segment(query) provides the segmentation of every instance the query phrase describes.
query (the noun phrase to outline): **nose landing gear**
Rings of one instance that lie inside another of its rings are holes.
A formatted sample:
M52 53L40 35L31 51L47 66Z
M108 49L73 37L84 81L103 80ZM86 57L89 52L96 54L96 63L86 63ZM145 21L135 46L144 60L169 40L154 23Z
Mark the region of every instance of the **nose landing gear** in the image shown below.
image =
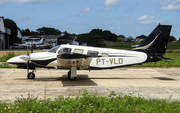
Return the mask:
M33 71L28 73L27 76L28 79L35 79L34 69Z

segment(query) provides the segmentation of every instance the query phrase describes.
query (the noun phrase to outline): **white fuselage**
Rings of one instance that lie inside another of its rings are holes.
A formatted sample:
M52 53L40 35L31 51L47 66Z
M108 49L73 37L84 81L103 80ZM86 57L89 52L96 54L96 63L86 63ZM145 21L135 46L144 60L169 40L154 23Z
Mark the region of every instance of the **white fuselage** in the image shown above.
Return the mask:
M58 68L68 68L68 70L71 66L77 66L81 67L79 69L95 68L97 69L112 68L125 66L143 63L144 62L147 60L147 54L142 52L133 51L123 50L113 49L103 48L89 47L85 46L65 45L61 45L61 46L53 48L47 52L33 53L28 56L27 55L21 56L23 55L19 56L9 59L7 62L9 63L13 63L18 65L18 63L25 63L28 61L36 62L35 64L41 67L46 67L51 68L49 67ZM91 56L91 58L86 61L86 59L76 59L72 58L68 59L63 59L59 58L56 56L64 52L63 50L67 50L65 52L75 53ZM77 62L77 63L81 62L80 64L76 64L76 63L73 65L69 62Z

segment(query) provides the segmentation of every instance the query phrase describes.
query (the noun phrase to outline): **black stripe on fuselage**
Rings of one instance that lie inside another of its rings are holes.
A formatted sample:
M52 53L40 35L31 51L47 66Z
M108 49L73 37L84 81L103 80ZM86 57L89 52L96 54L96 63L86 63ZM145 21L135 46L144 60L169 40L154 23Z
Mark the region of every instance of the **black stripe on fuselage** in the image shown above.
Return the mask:
M51 58L53 59L43 60L31 60L32 63L36 65L44 67L53 61L57 60L57 58Z
M76 53L63 53L58 55L57 54L57 58L64 59L76 59L85 58L92 57L87 55Z
M27 63L9 63L11 64L19 66L17 68L27 69ZM30 63L29 63L29 69L35 69L36 67L40 67L34 64Z

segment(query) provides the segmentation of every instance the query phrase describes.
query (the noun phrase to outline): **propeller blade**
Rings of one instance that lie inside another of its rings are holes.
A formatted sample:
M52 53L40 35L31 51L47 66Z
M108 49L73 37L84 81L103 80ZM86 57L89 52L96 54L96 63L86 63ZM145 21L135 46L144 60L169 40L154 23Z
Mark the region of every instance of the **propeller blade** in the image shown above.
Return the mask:
M29 46L27 46L27 56L29 56Z
M29 61L27 61L27 73L29 73Z
M31 45L31 53L33 53L33 49L34 45Z
M29 73L29 64L30 56L29 59L27 62L27 73ZM29 56L29 46L27 46L27 56Z

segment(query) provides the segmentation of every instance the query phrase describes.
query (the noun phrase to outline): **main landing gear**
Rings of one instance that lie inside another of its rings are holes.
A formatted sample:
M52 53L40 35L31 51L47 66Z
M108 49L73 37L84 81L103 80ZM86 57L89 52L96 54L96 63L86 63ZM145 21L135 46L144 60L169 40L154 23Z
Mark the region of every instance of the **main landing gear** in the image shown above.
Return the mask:
M71 77L71 71L69 71L67 75L68 75L68 79L71 81L77 80L75 79L78 77Z
M76 67L71 67L71 70L67 73L69 81L70 80L71 81L75 81L77 77L77 74Z
M28 73L27 76L28 79L35 79L34 69L33 71Z
M28 80L29 79L35 79L35 74L34 73L35 69L33 70L31 71L33 72L29 72L29 68L27 71L28 74L27 75Z

